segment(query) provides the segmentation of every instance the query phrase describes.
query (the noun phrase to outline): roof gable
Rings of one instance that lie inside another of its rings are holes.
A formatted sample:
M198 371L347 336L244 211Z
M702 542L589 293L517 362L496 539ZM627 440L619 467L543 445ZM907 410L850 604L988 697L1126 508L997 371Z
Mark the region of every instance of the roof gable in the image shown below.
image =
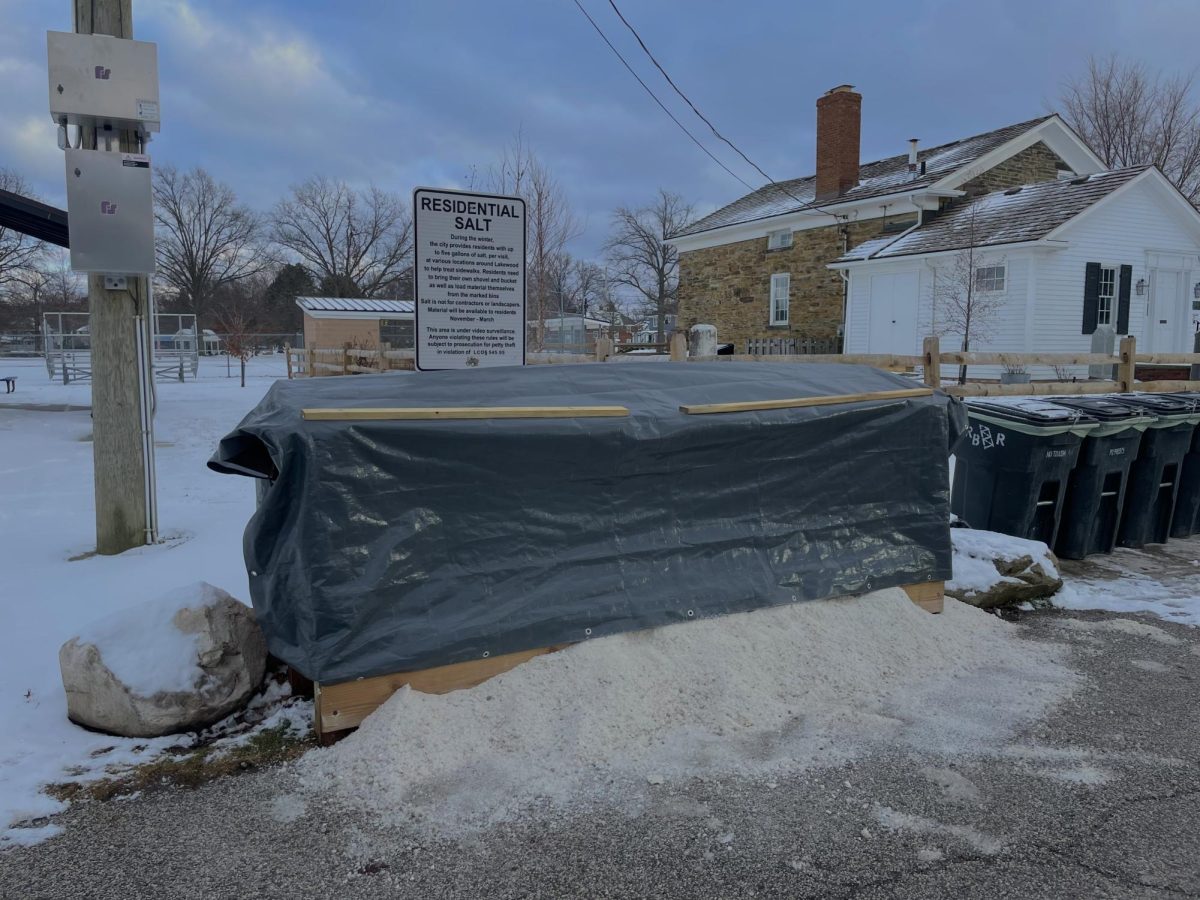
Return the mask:
M1062 181L1046 182L990 193L952 208L898 236L883 236L864 242L843 255L835 264L960 250L971 246L985 247L1050 239L1068 223L1106 199L1150 170L1148 166L1139 166Z
M1040 140L1045 140L1052 150L1077 170L1100 171L1103 167L1099 160L1057 115L1048 115L918 151L918 172L908 171L908 154L901 154L861 165L859 184L844 194L823 204L823 208L927 188L931 190L951 190L985 170ZM693 235L712 230L799 212L822 216L832 215L809 207L815 199L815 175L767 185L702 218L687 229L682 235Z

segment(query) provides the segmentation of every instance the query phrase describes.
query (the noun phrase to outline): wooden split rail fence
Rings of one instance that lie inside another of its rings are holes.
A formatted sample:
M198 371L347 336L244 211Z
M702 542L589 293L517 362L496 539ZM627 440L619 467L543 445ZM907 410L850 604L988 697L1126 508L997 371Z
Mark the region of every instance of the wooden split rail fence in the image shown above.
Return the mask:
M599 338L593 355L544 353L531 355L530 361L542 364L621 361L635 364L639 361L709 362L750 361L777 364L862 364L890 371L917 374L925 385L959 397L982 396L1070 395L1140 391L1155 392L1200 391L1200 380L1136 380L1137 365L1191 367L1193 373L1200 369L1200 353L1137 354L1135 337L1122 338L1116 355L1096 353L1033 353L941 351L938 337L925 338L922 354L864 354L778 353L779 345L748 345L764 352L708 357L689 356L685 334L675 333L669 344L669 355L640 355L624 353L610 339ZM359 374L415 369L414 351L349 348L316 348L302 349L286 347L288 378ZM962 384L942 379L942 367L987 366L1027 370L1031 367L1111 367L1112 378L1087 378L1007 384L975 379Z

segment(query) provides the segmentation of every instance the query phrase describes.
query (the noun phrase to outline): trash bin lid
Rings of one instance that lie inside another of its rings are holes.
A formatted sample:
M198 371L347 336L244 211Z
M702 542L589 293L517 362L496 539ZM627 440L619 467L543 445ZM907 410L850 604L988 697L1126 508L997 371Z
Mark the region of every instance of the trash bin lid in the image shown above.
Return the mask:
M1071 409L1042 399L1025 396L1016 397L974 398L967 399L968 412L979 412L1031 426L1053 427L1081 423L1095 423L1096 419L1083 410Z
M967 413L977 418L989 419L1018 427L1020 431L1049 434L1067 431L1089 431L1100 423L1096 419L1079 409L1072 409L1032 397L972 397L967 400Z
M1183 418L1200 416L1200 403L1194 398L1168 393L1135 392L1135 393L1116 395L1107 395L1110 400L1139 410L1144 414L1148 413L1163 418Z
M1083 396L1056 397L1048 398L1048 402L1080 411L1092 418L1102 422L1114 422L1146 418L1147 412L1140 409L1117 401L1112 397L1103 395L1087 395Z

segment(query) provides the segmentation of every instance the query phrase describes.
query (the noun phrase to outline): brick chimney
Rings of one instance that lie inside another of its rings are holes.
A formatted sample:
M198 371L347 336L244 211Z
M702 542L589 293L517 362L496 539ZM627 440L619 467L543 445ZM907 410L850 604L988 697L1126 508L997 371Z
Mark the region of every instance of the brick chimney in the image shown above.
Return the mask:
M838 197L858 184L859 171L861 109L862 95L854 91L852 85L839 85L817 99L816 164L816 201Z

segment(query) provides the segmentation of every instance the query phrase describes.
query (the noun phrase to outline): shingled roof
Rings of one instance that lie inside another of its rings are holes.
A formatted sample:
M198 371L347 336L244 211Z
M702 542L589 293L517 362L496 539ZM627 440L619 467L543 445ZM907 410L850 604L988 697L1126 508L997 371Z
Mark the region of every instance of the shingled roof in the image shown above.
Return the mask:
M902 192L933 184L1051 118L1045 116L920 151L917 162L925 165L924 174L909 172L907 153L860 165L859 185L826 204L848 202ZM689 235L727 226L765 219L801 210L815 199L815 175L767 185L699 220L681 234Z
M944 211L925 223L900 235L885 235L868 240L846 253L834 262L849 262L964 249L970 246L982 247L1038 240L1103 199L1145 171L1149 166L1138 166L1060 181L1044 182L990 193Z

